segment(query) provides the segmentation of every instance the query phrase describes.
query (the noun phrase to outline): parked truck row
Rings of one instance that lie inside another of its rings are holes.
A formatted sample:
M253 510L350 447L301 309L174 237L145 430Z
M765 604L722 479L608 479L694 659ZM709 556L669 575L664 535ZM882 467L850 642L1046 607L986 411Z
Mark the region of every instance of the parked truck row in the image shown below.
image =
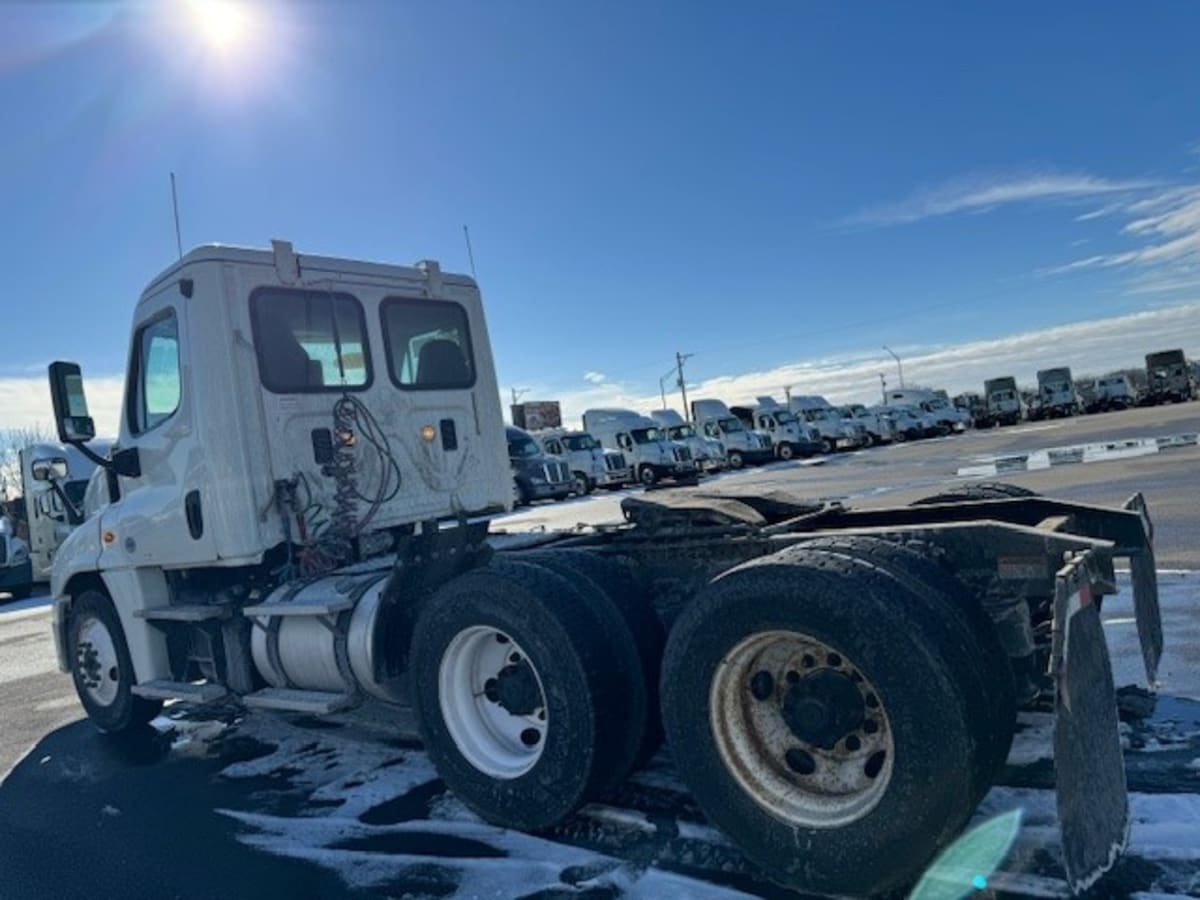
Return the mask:
M168 700L320 717L362 704L409 705L436 772L463 803L490 824L535 832L559 825L587 802L604 802L667 741L673 765L704 815L770 879L806 894L865 896L902 892L961 831L1004 768L1021 706L1054 710L1057 805L1067 877L1074 891L1090 886L1114 865L1130 834L1116 701L1099 600L1117 591L1115 563L1128 566L1148 685L1154 683L1163 643L1149 515L1140 494L1116 509L1059 501L1003 485L970 485L907 507L856 510L784 494L662 490L624 497L621 526L517 536L493 533L490 520L514 505L512 455L536 457L524 431L506 435L482 300L475 281L428 262L406 267L298 254L284 241L267 250L198 247L152 280L134 307L118 444L97 454L79 365L51 363L50 388L59 435L103 468L84 500L83 520L60 545L52 562L53 632L59 660L94 725L110 734L145 726ZM688 476L692 451L652 419L588 412L586 433L661 477ZM753 416L772 411L776 441L713 406L694 406L692 420L726 452L773 452L796 410L759 403ZM580 440L543 480L571 484L574 451L600 461Z

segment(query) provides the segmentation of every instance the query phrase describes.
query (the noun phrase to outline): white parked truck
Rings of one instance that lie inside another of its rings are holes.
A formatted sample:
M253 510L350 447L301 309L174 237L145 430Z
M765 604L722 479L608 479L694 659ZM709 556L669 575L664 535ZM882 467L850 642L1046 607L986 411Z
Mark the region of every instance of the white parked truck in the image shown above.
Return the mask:
M22 448L19 453L23 495L34 581L48 581L55 552L70 532L83 520L85 513L85 498L90 480L97 469L97 465L72 445L41 443ZM109 453L110 441L94 441L90 444L94 452L103 455Z
M0 595L6 595L11 599L17 600L26 598L31 594L34 580L33 571L28 544L17 535L10 519L6 516L0 515Z
M938 392L930 389L901 389L887 392L887 405L916 407L928 414L945 429L946 433L964 432L971 423L970 413L956 406Z
M1128 375L1123 372L1114 372L1096 379L1093 401L1090 405L1090 411L1106 411L1127 409L1137 405L1138 394Z
M863 425L846 418L842 411L832 406L823 396L804 396L792 395L789 401L789 406L796 416L811 425L816 430L825 453L832 453L839 450L852 450L866 446L868 442L867 430Z
M863 426L867 433L868 443L873 445L891 443L895 438L895 431L893 420L888 416L879 414L869 409L864 404L848 404L839 409L844 417Z
M1148 354L1145 358L1147 381L1146 401L1151 404L1158 404L1168 402L1181 402L1192 399L1196 392L1191 371L1183 350L1177 349Z
M705 437L719 442L730 469L739 469L748 464L756 464L768 462L776 456L768 435L746 428L743 422L733 414L723 401L715 399L698 399L691 402L692 417L698 431Z
M984 392L987 414L986 424L1003 425L1014 425L1021 421L1025 413L1025 405L1014 377L1006 376L985 381Z
M651 486L664 479L684 482L696 480L698 468L687 445L670 440L654 420L632 410L616 408L605 409L599 408L585 411L582 418L585 430L597 438L605 446L616 446L623 453L637 480L644 485Z
M1037 371L1038 397L1040 404L1040 418L1050 418L1074 416L1081 410L1081 402L1069 367L1057 367Z
M566 462L572 474L575 484L575 494L585 496L599 487L614 488L630 483L633 479L632 469L625 460L624 454L619 451L606 451L597 439L587 432L564 429L551 429L530 433L540 444L545 453Z
M677 411L672 409L661 409L650 411L649 417L658 424L670 440L688 447L700 471L712 473L726 468L727 462L724 450L720 441L700 435L692 423L685 421Z
M776 457L782 460L789 460L797 456L807 458L824 450L818 430L797 418L795 414L769 396L759 396L755 405L730 407L730 411L741 420L747 428L767 437L770 441Z
M106 500L60 546L53 565L54 634L59 658L92 721L106 732L126 731L152 719L165 699L324 715L359 704L410 704L428 756L446 785L474 813L495 826L540 831L562 823L584 804L606 798L667 739L673 765L702 812L770 879L806 894L861 895L902 891L958 835L1003 769L1022 703L1055 710L1057 817L1069 885L1082 890L1114 864L1128 837L1129 814L1114 688L1098 600L1116 591L1115 562L1128 567L1148 683L1154 685L1162 644L1150 520L1140 494L1118 509L1058 501L1002 485L960 485L915 506L857 510L781 492L668 490L626 496L622 526L537 534L535 547L489 532L489 517L513 501L502 411L480 294L473 280L427 263L405 267L297 254L280 241L269 251L201 246L152 280L135 307L118 448L104 457ZM78 365L51 364L51 392L60 439L85 449L93 433Z

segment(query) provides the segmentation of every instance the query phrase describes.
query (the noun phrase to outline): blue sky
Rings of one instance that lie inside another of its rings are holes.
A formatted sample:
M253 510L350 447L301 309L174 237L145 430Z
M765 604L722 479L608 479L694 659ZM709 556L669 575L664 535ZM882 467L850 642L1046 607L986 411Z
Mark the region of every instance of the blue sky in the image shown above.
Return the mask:
M1194 52L1200 9L1192 4L897 4L371 3L251 4L243 43L220 51L204 41L188 1L6 5L0 11L0 194L7 224L0 252L8 283L0 304L7 327L0 391L9 418L50 418L17 398L50 358L76 358L99 391L117 392L134 300L144 284L175 256L168 173L178 174L185 246L209 241L260 246L282 236L304 251L408 262L427 256L466 270L462 225L469 222L502 384L580 403L653 398L676 350L691 352L689 379L745 393L820 369L829 377L806 386L849 395L830 360L863 368L863 385L885 366L884 342L917 360L967 343L1044 335L1049 327L1117 317L1099 358L1124 364L1147 351L1128 327L1200 295L1200 86ZM965 366L928 372L950 386L970 386L981 373ZM1012 365L1026 367L1046 349L1032 341L1013 351ZM1178 308L1167 336L1200 340Z

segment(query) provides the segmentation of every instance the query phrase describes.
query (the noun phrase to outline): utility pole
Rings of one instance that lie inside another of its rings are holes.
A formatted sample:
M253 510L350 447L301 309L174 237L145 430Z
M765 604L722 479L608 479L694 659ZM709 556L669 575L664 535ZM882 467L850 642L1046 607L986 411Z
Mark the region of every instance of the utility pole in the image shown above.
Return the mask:
M784 387L785 397L785 404L789 412L791 408L790 404L791 394L791 386L789 385Z
M691 419L687 398L686 385L683 369L684 362L692 357L695 354L683 354L677 351L676 356L676 366L678 374L678 385L681 391L684 414L685 419Z
M904 389L904 381L900 357L888 347L884 344L883 349L895 359L897 365L900 388Z
M529 393L529 389L519 389L515 388L511 388L512 400L512 405L514 406L518 405L521 396Z
M879 378L881 383L881 387L882 397L884 405L886 405L887 396L886 395L886 381L884 373L879 373Z

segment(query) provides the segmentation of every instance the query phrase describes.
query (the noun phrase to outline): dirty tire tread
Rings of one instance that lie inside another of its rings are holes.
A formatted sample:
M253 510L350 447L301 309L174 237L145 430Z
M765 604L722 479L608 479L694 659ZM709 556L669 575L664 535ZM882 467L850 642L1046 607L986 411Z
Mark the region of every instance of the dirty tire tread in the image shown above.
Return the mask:
M632 768L637 769L650 760L662 745L664 737L660 710L659 685L666 632L647 591L627 561L576 548L545 551L568 561L602 590L621 614L631 634L640 661L646 696L645 727L641 745Z
M1004 767L1015 731L1017 704L1011 666L988 615L970 595L969 588L937 559L938 548L923 541L902 542L870 537L829 537L807 542L804 546L815 550L841 552L878 566L903 584L934 618L930 625L941 634L948 657L963 680L969 703L968 713L978 734L980 768L977 773L976 800L981 799Z
M1004 482L980 482L954 487L942 492L922 498L913 502L914 506L996 499L1014 499L1040 496L1038 493L1022 486Z
M458 576L439 588L424 607L413 630L410 654L412 700L422 740L442 779L461 801L492 824L529 831L545 830L563 821L607 782L625 736L603 728L603 710L616 707L625 686L615 677L602 621L566 580L535 564L495 558L487 564ZM443 653L450 640L464 628L482 623L508 633L533 660L547 693L549 727L542 756L529 772L510 780L492 778L476 770L458 751L442 717L438 693L438 674Z
M621 680L622 700L613 708L599 710L603 720L601 727L625 736L613 758L609 775L593 792L595 796L604 796L624 780L639 763L649 721L650 705L643 657L634 628L616 600L616 593L604 583L606 574L601 571L602 561L585 551L565 549L534 550L518 554L517 558L541 567L566 580L584 603L588 604L600 620L604 634L604 641L614 665L614 675ZM658 722L657 687L655 683L654 720Z
M908 589L863 562L795 547L735 567L711 582L684 610L668 638L662 681L664 723L676 763L699 805L771 878L795 889L817 893L862 895L894 890L911 882L935 854L960 832L976 806L971 792L973 740L964 722L966 701L934 639L895 603L895 592ZM750 634L779 628L803 631L843 651L877 687L892 727L896 753L890 784L874 808L852 823L831 829L789 825L769 814L746 794L724 766L712 735L707 697L714 672L730 649Z
M131 688L136 683L133 666L126 639L115 608L107 595L95 590L86 590L74 599L69 612L68 633L68 658L73 682L81 703L93 724L101 731L107 733L120 733L144 726L159 714L163 705L162 701L145 699L131 694ZM112 637L120 671L126 674L118 686L117 698L110 707L102 707L93 702L81 685L75 662L78 636L75 631L77 622L84 614L91 614L104 623Z

